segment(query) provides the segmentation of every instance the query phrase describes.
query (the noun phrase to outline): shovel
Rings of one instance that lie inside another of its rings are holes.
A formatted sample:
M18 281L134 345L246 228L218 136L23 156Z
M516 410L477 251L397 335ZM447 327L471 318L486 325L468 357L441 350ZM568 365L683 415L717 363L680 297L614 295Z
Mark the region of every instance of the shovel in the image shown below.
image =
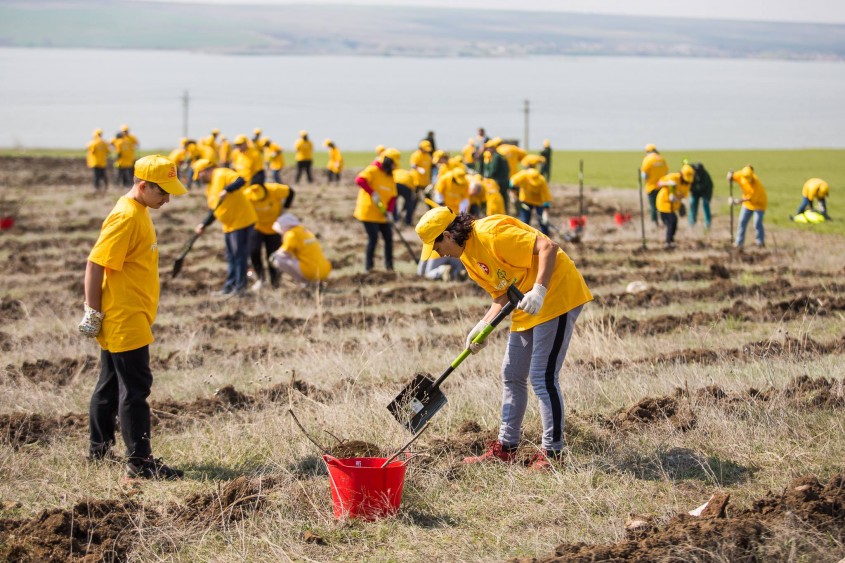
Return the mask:
M440 376L436 381L425 375L419 374L405 387L387 407L397 421L404 425L411 433L416 433L448 402L440 387L443 382L472 352L468 347L462 352ZM524 295L512 284L507 290L508 302L485 329L473 339L474 344L483 342L496 326L514 310Z
M181 270L186 256L191 251L192 247L201 235L201 233L197 233L195 232L187 242L174 263L171 273L171 279L177 277ZM219 200L212 212L216 211L220 206L225 198L223 195Z
M396 224L383 204L384 203L379 202L378 207L392 227L398 237L405 247L409 255L416 264L420 264L417 257L419 254L414 252L414 251L402 234L399 228Z

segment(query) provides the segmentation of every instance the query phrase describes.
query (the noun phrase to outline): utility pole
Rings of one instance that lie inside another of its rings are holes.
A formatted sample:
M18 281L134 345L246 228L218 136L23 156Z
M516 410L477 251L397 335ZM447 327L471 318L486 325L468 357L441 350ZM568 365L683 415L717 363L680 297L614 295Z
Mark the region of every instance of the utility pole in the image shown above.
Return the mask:
M189 104L190 99L189 96L189 91L185 90L182 97L183 113L183 137L188 137L188 126Z
M527 152L529 149L529 118L530 108L529 110L530 103L527 98L524 102L524 148Z

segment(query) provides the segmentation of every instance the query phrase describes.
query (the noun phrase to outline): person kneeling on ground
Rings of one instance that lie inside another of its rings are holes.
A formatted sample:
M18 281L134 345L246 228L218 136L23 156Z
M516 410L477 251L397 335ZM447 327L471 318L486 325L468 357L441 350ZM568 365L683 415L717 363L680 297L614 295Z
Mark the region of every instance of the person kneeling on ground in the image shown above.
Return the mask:
M436 207L425 213L415 228L423 244L420 261L439 256L460 258L471 278L493 298L492 304L482 320L468 333L465 347L476 354L489 342L473 343L473 339L483 331L508 302L507 289L512 282L524 294L512 316L510 336L502 365L503 395L499 435L484 455L464 458L466 464L493 461L514 462L521 437L522 425L527 405L529 380L538 399L543 431L541 448L529 466L534 469L550 469L551 461L560 459L564 443L564 403L559 381L559 376L577 318L585 304L593 298L576 266L556 243L535 229L512 217L499 215L478 219L468 214L456 215L446 207Z
M420 261L417 270L417 274L430 280L441 281L462 281L467 279L467 272L461 261L457 258L446 256Z
M811 178L804 183L802 190L802 200L796 212L795 216L790 216L790 219L796 222L822 222L826 220L830 220L827 210L826 200L829 193L829 184L820 178ZM819 203L819 211L816 213L814 202ZM817 218L812 214L821 215L821 221ZM805 214L806 211L813 212Z
M279 217L273 225L273 229L282 236L281 248L270 256L270 263L282 274L288 273L297 283L305 285L316 282L321 284L327 279L332 269L330 261L324 255L319 241L314 234L302 225L297 217L290 213L285 213Z

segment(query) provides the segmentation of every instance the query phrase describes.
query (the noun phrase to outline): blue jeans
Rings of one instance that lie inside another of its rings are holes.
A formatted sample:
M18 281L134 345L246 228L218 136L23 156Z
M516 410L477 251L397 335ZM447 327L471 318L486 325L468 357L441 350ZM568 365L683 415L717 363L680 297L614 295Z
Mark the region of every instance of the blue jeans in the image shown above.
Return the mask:
M697 218L699 202L701 202L705 228L709 229L711 225L711 220L710 199L690 194L690 198L688 216L689 225L693 226L697 223Z
M661 219L666 228L665 241L668 244L674 243L674 240L677 229L678 221L678 217L674 212L670 213L660 212Z
M755 243L759 246L765 245L765 234L763 222L765 212L761 210L753 211L743 206L740 211L739 218L739 223L735 242L735 246L740 247L744 244L745 232L749 221L754 215L755 239Z
M548 225L542 222L542 215L544 208L541 206L534 206L521 202L518 205L518 219L526 224L530 226L532 210L535 210L538 217L539 230L548 237L549 235L549 229Z
M247 272L249 257L249 241L253 226L250 226L230 232L224 234L224 238L226 250L227 268L227 275L223 289L223 293L231 293L241 291L245 289L247 284Z

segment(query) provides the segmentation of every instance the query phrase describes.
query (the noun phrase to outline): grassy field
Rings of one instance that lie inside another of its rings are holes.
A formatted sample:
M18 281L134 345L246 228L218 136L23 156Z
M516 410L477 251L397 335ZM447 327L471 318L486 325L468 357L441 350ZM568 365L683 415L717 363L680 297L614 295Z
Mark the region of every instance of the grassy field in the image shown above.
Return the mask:
M712 204L713 214L728 215L728 184L725 178L728 170L736 170L747 164L753 164L769 195L769 207L765 217L766 224L783 226L815 232L845 234L845 218L837 204L840 187L845 185L845 149L809 149L805 150L737 150L667 151L663 153L672 171L679 170L683 158L704 163L714 181L715 190ZM578 183L579 160L584 160L584 180L587 187L610 187L635 189L637 185L637 173L643 156L642 152L622 151L554 151L551 181L571 185ZM801 200L801 189L805 181L813 177L822 178L830 184L832 195L828 202L833 221L819 225L800 225L792 223L788 217L795 212ZM85 156L82 151L38 149L24 150L0 149L0 156L46 155L53 156ZM371 163L373 152L349 152L343 154L347 168L359 168ZM324 167L327 159L325 151L315 153L315 168ZM402 154L406 165L410 150ZM167 154L169 150L143 152ZM292 165L292 155L287 155L288 165ZM735 185L735 193L739 195L739 188ZM567 211L573 215L577 210Z
M392 453L410 437L384 408L415 372L440 373L461 351L465 336L487 308L490 299L472 283L423 280L401 246L396 244L396 273L382 270L380 244L374 273L363 274L364 229L352 217L355 187L348 171L339 186L299 185L293 211L316 233L335 268L324 292L311 291L288 281L237 300L216 296L226 272L219 226L199 239L178 278L170 279L169 267L205 211L205 199L198 189L151 213L157 230L162 286L152 354L153 451L187 473L181 482L125 483L121 463L86 464L88 400L97 377L98 345L78 335L86 257L120 190L92 196L89 174L80 160L0 158L0 187L6 200L24 202L14 228L0 233L0 308L2 312L0 386L0 560L65 561L109 559L140 561L492 561L560 555L559 561L629 560L652 561L837 561L845 556L845 361L845 290L842 283L842 237L772 226L780 245L735 251L725 241L682 224L675 251L662 251L660 230L648 230L650 251L641 252L638 228L613 224L612 208L637 202L634 191L597 186L586 194L590 218L582 244L563 244L596 297L579 318L560 380L566 404L566 459L550 473L533 473L521 465L465 466L461 459L481 452L497 430L502 389L499 372L508 329L496 329L486 350L466 360L443 387L449 401L414 447L421 455L410 463L400 514L371 523L333 518L328 477L319 452L294 425L287 411L292 407L311 435L337 455L354 440L367 442L372 451ZM530 395L522 453L535 452L540 429L536 399ZM698 518L686 514L716 493L731 495L725 514ZM554 183L555 201L573 202L576 187ZM617 157L619 170L636 169L638 154ZM646 293L630 294L625 288L635 279L651 286ZM632 513L651 524L633 531L626 523ZM560 154L560 174L578 155ZM555 223L565 220L564 210L552 208ZM405 228L404 236L419 249L413 230ZM347 189L350 197L325 197Z

